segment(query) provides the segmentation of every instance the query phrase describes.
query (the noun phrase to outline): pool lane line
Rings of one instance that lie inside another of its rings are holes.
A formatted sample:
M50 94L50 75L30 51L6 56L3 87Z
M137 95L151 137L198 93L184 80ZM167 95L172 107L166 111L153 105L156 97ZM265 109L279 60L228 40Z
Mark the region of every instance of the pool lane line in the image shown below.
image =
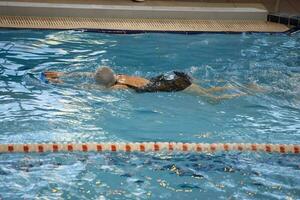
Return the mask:
M127 143L117 142L113 143L109 142L105 142L101 143L42 143L20 144L0 144L0 153L33 153L56 152L169 152L204 153L227 152L235 151L236 152L259 152L272 153L295 154L300 154L300 144L272 144L240 143L192 143L170 142L143 142Z

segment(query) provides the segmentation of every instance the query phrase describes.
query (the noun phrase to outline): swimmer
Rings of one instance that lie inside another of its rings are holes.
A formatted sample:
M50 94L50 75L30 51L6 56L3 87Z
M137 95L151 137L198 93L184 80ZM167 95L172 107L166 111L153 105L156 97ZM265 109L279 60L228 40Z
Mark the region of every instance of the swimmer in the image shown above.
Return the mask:
M133 90L138 93L153 92L172 92L183 91L194 94L199 95L208 99L212 101L217 101L234 98L247 94L242 92L235 94L227 94L219 96L214 95L213 93L225 91L225 90L236 89L235 87L231 86L204 88L192 82L192 78L185 73L176 71L173 72L173 76L167 77L169 76L162 75L149 79L137 76L132 76L121 74L115 74L111 68L104 66L97 68L95 73L85 72L78 72L68 73L51 71L47 71L42 74L49 82L56 83L64 83L60 78L75 77L89 77L94 79L96 84L105 88L110 89L129 89Z

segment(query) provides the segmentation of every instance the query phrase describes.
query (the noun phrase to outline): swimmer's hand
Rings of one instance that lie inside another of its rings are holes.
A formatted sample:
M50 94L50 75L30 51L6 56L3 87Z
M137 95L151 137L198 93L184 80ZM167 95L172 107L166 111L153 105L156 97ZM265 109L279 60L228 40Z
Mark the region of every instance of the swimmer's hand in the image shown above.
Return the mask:
M64 73L62 72L49 71L45 71L47 72L44 72L46 78L49 79L53 79L54 78L55 79L60 77L64 75Z
M63 72L47 71L48 72L44 72L44 74L47 80L52 83L63 83L63 81L58 78L64 75L64 73Z

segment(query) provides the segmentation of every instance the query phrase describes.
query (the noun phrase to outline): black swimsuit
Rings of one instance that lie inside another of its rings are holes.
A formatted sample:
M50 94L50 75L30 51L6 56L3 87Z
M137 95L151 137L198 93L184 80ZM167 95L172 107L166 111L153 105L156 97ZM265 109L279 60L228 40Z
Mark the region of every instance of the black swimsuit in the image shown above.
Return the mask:
M158 76L150 79L150 82L146 85L140 88L129 86L134 90L139 93L150 92L160 92L158 91L165 92L172 92L181 91L185 89L191 85L192 84L192 80L190 76L185 73L181 72L174 71L174 76L171 78L167 76L163 75Z

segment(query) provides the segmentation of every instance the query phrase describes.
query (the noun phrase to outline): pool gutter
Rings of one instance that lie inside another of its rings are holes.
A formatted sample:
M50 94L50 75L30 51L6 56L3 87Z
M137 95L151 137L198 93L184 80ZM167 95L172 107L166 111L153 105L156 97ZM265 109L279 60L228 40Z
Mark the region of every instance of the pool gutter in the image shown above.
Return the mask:
M212 33L230 33L253 32L281 33L290 30L287 26L280 24L264 21L252 20L190 20L168 19L124 19L110 18L110 19L71 17L41 17L19 16L0 16L0 27L7 28L38 29L75 30L82 30L124 34L131 33L158 32L166 32L191 34L207 32Z

